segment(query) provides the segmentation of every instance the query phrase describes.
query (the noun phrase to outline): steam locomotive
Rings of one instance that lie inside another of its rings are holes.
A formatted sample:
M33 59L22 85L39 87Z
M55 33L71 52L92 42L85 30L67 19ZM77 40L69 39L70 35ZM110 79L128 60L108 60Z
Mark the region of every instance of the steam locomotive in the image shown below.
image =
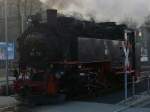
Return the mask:
M64 95L67 97L76 97L95 96L111 88L116 87L121 84L121 77L124 75L115 75L118 70L124 72L122 67L123 65L124 54L121 50L122 41L124 41L124 31L128 29L128 35L130 43L133 44L131 49L131 53L134 54L134 31L129 29L124 25L117 25L116 23L112 22L96 23L92 21L86 21L77 19L72 17L68 17L61 15L57 14L57 10L47 10L47 21L43 22L40 15L38 14L32 17L30 25L18 39L18 52L19 56L18 60L19 68L19 72L14 85L15 92L20 96L24 98L36 96L52 97L53 96ZM135 55L129 55L132 63L132 69L134 69L134 63ZM121 59L120 59L118 54L120 54ZM115 61L119 61L116 64ZM117 58L114 53L118 56ZM120 67L118 68L113 67Z

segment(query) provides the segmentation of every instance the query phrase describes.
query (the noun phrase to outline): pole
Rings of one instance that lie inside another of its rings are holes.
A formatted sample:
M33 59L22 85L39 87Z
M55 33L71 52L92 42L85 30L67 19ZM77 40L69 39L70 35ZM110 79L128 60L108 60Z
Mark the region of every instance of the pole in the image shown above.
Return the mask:
M125 41L125 43L123 43L123 48L125 56L124 68L125 72L124 77L124 90L125 88L124 92L125 90L124 96L125 94L125 100L127 100L128 96L128 74L129 60L129 54L128 41L128 37L127 32L126 30L124 34L126 35L124 35Z
M135 95L135 76L132 76L132 94L134 98Z
M4 0L4 9L5 23L4 21L5 27L5 37L6 47L5 51L6 55L5 65L6 79L6 93L8 96L9 92L9 84L8 71L8 22L7 9L7 0Z
M147 90L149 94L150 86L150 79L148 75L147 82Z
M128 96L128 82L127 84L128 80L128 74L126 70L125 73L124 77L125 81L125 100L127 100Z
M21 18L21 33L23 33L24 29L24 15L22 11Z

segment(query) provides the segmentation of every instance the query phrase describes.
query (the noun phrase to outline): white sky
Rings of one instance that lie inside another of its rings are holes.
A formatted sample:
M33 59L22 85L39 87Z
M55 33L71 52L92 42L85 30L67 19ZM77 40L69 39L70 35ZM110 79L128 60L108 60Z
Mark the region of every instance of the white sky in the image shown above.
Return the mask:
M96 18L96 20L100 21L105 20L117 21L124 20L124 18L130 17L137 21L137 22L142 23L147 15L150 15L150 0L54 0L57 2L58 1L62 1L64 4L64 1L66 2L70 2L69 6L68 3L66 7L67 8L62 9L65 13L76 12L77 12L85 16L90 15ZM81 5L78 5L73 3L73 5L71 1L74 1L79 2L77 3ZM49 1L47 0L40 0L43 1ZM56 7L54 7L58 9L60 8Z

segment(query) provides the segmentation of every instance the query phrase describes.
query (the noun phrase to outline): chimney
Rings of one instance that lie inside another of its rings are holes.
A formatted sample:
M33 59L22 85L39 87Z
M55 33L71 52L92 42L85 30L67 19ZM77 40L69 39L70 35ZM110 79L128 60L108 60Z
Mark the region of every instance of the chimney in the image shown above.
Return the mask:
M47 21L48 25L53 27L56 26L57 22L57 10L53 9L48 9L47 12Z

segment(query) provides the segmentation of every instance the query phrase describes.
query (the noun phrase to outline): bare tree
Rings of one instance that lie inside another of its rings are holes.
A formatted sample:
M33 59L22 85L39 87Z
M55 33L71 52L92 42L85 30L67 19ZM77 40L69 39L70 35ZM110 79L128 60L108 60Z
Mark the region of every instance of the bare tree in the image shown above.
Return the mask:
M26 26L26 24L22 22L25 22L28 17L29 16L36 13L37 12L41 10L41 7L42 3L38 0L17 0L17 4L16 2L17 6L17 8L18 14L17 12L18 20L19 33L20 35L23 30L23 24L24 26L25 28Z
M40 1L38 0L7 0L8 2L7 1L8 11L7 9L8 15L8 25L9 35L8 33L9 40L16 40L17 37L22 33L25 28L26 30L27 24L26 26L26 21L28 17L29 16L36 13L40 11L42 6L40 5L42 5ZM0 0L0 37L4 37L4 1L6 0ZM4 41L4 38L0 38L0 41Z
M18 29L19 27L18 33L21 34L22 28L21 21L22 23L22 19L21 16L22 18L21 12L22 14L21 9L21 4L22 0L17 0L17 9L18 21Z

